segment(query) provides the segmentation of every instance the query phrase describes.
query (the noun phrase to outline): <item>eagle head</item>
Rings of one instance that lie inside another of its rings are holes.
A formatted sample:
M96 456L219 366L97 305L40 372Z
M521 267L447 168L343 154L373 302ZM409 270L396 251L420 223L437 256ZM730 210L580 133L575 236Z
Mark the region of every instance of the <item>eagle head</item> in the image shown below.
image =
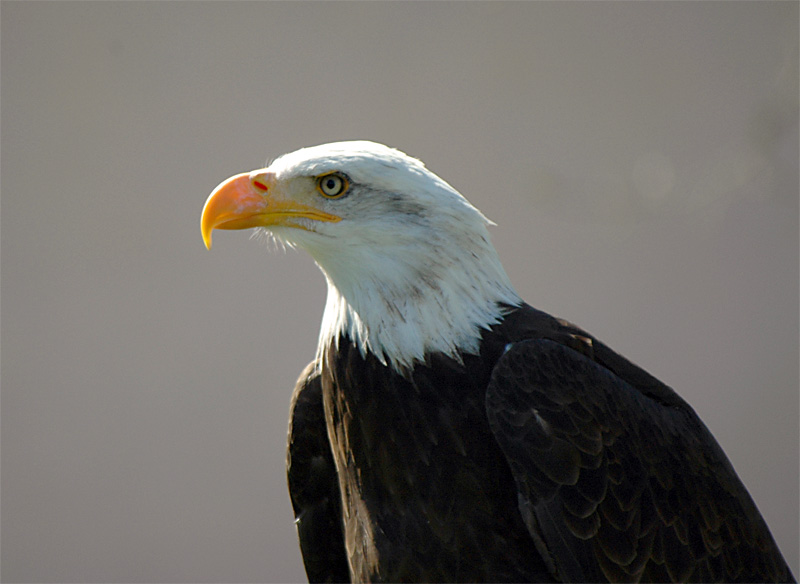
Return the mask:
M286 245L306 249L326 276L328 296L320 334L318 357L330 343L348 339L357 344L363 354L370 353L402 373L437 350L453 357L478 351L481 330L499 321L505 306L520 304L488 236L489 220L446 182L427 169L422 162L388 146L366 141L349 141L304 148L280 157L267 167L234 176L222 182L210 195L202 212L201 227L204 241L210 249L212 230L258 228Z

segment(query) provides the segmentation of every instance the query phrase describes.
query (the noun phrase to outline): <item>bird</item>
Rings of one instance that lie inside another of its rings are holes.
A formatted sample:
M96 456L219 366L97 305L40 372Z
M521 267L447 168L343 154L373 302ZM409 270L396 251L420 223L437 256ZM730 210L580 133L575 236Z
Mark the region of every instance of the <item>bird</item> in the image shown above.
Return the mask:
M291 398L287 461L288 483L304 565L310 582L656 582L787 582L795 580L758 508L714 437L691 407L675 391L579 327L528 305L514 289L488 234L492 222L455 189L414 157L371 141L345 141L303 148L281 156L264 168L231 176L212 191L203 208L200 231L209 250L213 229L253 229L286 246L307 251L325 275L327 295L315 356L299 377Z

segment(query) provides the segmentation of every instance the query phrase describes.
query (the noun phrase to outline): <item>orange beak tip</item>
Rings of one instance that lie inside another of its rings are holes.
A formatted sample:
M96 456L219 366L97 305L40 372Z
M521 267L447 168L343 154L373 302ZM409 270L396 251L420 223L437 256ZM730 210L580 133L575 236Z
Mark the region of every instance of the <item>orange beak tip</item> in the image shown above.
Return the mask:
M217 186L208 198L205 203L201 217L201 233L206 248L210 250L212 245L212 230L219 227L234 211L239 204L239 199L242 192L247 193L249 185L247 172L228 178Z

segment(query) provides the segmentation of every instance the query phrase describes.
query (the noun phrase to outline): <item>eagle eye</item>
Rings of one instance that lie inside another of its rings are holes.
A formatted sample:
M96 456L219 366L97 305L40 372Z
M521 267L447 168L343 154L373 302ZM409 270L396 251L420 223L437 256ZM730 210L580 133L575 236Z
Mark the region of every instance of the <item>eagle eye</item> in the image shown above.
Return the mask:
M349 182L345 176L338 173L331 173L319 177L317 183L317 187L321 194L327 198L339 198L345 194L349 186Z

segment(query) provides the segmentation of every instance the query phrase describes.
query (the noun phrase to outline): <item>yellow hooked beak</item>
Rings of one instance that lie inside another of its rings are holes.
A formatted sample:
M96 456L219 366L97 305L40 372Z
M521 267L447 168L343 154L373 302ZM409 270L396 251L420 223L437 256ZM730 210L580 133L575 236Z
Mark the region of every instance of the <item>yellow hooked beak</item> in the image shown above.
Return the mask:
M205 204L201 218L202 237L207 248L211 249L213 229L243 229L276 225L285 225L308 229L292 219L302 218L326 222L338 222L342 218L290 199L280 199L272 196L271 191L274 184L274 174L267 171L254 171L233 176L219 184L211 194Z

